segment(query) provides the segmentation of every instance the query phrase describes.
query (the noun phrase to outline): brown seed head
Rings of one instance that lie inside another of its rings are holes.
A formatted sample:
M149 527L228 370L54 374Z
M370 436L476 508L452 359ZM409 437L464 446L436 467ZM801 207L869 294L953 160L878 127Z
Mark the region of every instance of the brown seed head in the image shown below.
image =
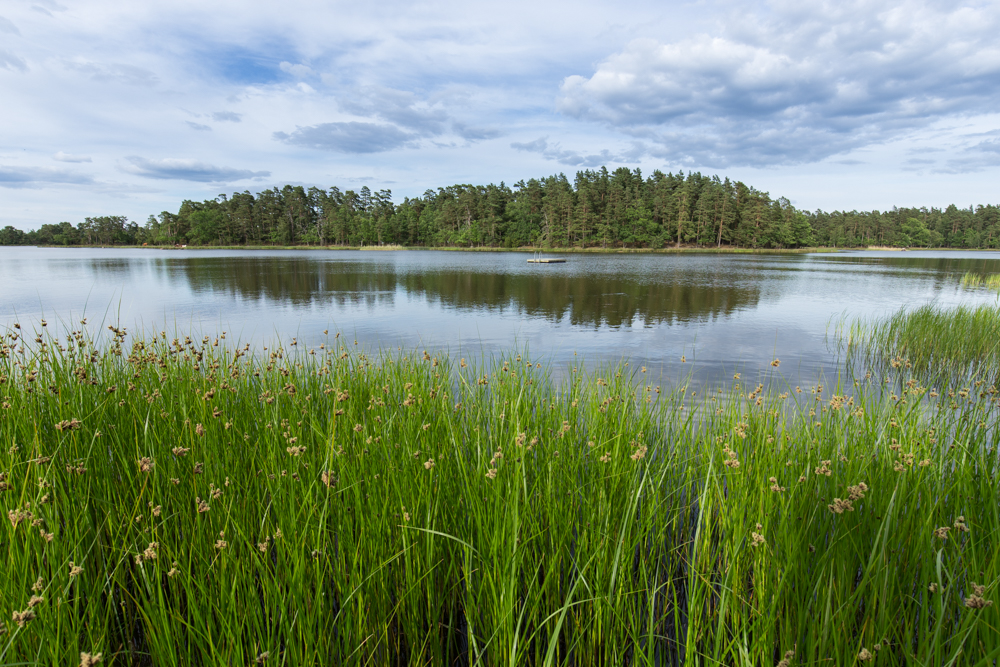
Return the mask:
M855 511L851 501L852 500L843 500L839 498L835 498L832 504L828 505L828 509L832 512L837 514L841 514L846 511Z
M849 494L848 499L851 501L859 500L864 498L864 494L870 489L864 482L861 482L857 485L848 487L848 492Z
M30 608L23 611L16 611L12 613L12 620L16 623L19 628L23 628L27 623L37 618L36 613Z
M821 465L819 467L815 468L814 473L817 475L824 475L828 477L832 475L832 471L829 467L832 461L829 460L820 461Z
M92 667L102 662L103 658L103 653L90 654L85 652L81 652L80 657L80 667Z
M964 600L964 604L967 608L976 609L982 609L993 605L993 601L985 599L979 595L973 594L968 597Z
M61 432L68 430L76 430L82 427L82 422L75 418L69 420L64 420L57 423L55 425L56 430Z

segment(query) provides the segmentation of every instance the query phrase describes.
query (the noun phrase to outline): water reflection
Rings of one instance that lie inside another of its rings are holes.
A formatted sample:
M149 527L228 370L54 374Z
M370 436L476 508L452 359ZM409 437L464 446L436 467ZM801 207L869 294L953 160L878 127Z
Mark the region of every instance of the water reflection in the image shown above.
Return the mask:
M299 257L244 257L240 258L200 258L158 261L156 267L169 281L185 281L196 294L212 299L222 295L252 300L263 300L294 306L325 304L348 305L392 305L397 287L396 276L384 271L366 271L358 264L326 263Z
M697 280L651 280L639 273L591 273L576 271L538 273L476 270L472 267L420 270L385 262L325 261L304 257L213 257L155 260L154 267L164 281L185 280L196 295L226 295L242 299L269 301L293 306L362 304L373 307L393 305L397 296L407 298L421 297L449 308L488 312L511 309L520 314L584 326L651 326L665 323L703 321L731 314L738 309L756 307L760 294L759 286L734 281L732 276L705 274ZM95 274L124 271L127 263L94 262L91 267Z

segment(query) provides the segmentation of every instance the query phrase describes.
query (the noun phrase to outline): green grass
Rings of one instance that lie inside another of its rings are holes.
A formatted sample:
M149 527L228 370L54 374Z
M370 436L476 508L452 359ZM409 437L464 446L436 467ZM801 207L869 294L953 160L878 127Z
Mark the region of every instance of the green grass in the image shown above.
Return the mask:
M980 376L992 384L1000 380L997 372L1000 368L1000 306L988 304L950 308L928 304L914 309L902 308L888 317L855 320L838 334L842 343L846 343L850 360L859 359L883 373L899 368L908 369L926 382L945 385L963 385Z
M881 664L990 665L1000 656L1000 607L969 608L976 583L985 602L995 599L1000 566L995 389L984 384L949 400L931 401L916 380L885 391L880 377L849 389L818 387L787 393L739 384L705 395L654 386L642 368L569 369L567 382L552 383L546 370L517 352L479 364L420 353L366 354L334 337L313 351L291 346L252 351L217 338L132 340L122 331L96 342L81 331L59 339L10 330L0 349L0 505L9 518L0 526L0 665L76 665L85 651L116 665L564 665L773 665L794 649L793 664L853 664L864 648ZM37 616L19 628L12 616L29 609Z
M989 290L996 291L1000 291L1000 274L992 274L986 275L970 272L966 272L960 280L960 286L968 288L975 289L984 287Z

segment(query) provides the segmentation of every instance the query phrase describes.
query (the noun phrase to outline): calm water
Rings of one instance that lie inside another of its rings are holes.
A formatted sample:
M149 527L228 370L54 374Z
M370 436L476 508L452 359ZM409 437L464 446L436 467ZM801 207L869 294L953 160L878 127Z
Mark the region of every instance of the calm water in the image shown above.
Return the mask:
M993 302L996 296L959 287L964 272L1000 273L1000 252L847 252L834 254L732 255L568 255L566 264L530 265L523 253L467 253L424 251L235 251L0 248L0 325L37 323L40 318L75 329L84 314L92 324L202 335L226 331L239 340L259 345L296 336L300 344L313 347L323 341L325 328L367 347L446 350L457 356L475 357L524 348L559 371L583 360L589 365L626 358L649 369L666 384L691 374L696 385L721 381L740 371L746 380L771 373L771 359L781 358L780 375L791 384L806 384L836 374L837 356L825 340L839 318L888 313L903 305Z

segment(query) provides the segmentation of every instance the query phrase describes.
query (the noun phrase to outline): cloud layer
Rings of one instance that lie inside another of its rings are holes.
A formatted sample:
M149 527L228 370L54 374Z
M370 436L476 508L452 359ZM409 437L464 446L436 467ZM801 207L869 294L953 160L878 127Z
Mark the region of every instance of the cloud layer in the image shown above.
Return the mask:
M558 108L572 117L599 122L652 144L651 153L677 162L709 166L802 164L886 141L926 127L939 119L993 111L1000 100L1000 47L995 39L1000 23L1000 8L995 3L961 6L950 3L906 2L865 2L816 3L806 10L799 4L773 2L769 15L734 18L723 35L700 34L670 43L639 38L603 61L590 76L571 75L562 82Z
M813 209L988 202L1000 171L1000 4L983 0L846 0L704 0L688 3L636 0L625 10L601 0L504 0L334 4L295 0L278 5L257 0L128 4L99 0L4 4L0 18L0 187L5 188L0 223L31 227L53 220L116 212L139 220L186 200L214 197L229 187L257 189L292 183L322 187L391 184L397 199L454 183L505 182L598 166L723 172Z
M414 139L415 135L404 132L392 124L361 122L332 122L297 128L292 133L274 132L275 139L292 145L315 149L357 154L382 152L396 149L405 146Z
M210 183L225 183L251 179L258 180L272 175L270 171L254 171L224 167L218 167L195 160L170 158L158 159L149 159L137 156L127 156L121 170L128 173L147 178L165 180L177 180Z
M0 187L11 188L41 188L55 184L66 185L87 185L95 182L91 176L78 172L62 169L38 167L19 167L0 165Z

